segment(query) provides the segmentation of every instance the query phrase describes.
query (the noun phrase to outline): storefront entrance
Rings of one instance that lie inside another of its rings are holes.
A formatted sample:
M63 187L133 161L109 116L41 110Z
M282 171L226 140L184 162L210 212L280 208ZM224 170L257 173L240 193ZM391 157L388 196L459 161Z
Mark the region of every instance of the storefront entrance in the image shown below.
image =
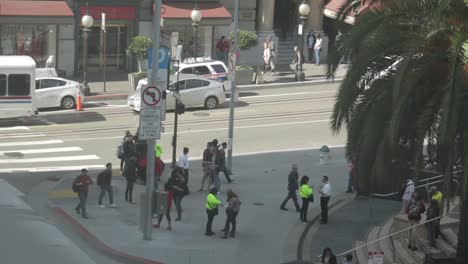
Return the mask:
M114 70L125 70L126 60L126 54L125 50L127 46L127 40L128 34L127 29L127 25L121 24L123 25L107 25L105 34L101 29L100 26L95 26L91 27L88 37L88 64L89 70L94 71L102 69L105 63L107 70L111 71Z

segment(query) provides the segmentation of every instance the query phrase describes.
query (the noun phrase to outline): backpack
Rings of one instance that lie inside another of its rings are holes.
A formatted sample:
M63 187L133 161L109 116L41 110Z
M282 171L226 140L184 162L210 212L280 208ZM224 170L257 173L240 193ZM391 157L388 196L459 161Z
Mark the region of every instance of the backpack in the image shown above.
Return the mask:
M116 152L116 156L120 159L123 159L124 155L123 149L123 145L119 145L117 148Z
M77 179L77 176L73 182L72 186L72 190L74 193L78 193L80 190L80 186L75 183Z

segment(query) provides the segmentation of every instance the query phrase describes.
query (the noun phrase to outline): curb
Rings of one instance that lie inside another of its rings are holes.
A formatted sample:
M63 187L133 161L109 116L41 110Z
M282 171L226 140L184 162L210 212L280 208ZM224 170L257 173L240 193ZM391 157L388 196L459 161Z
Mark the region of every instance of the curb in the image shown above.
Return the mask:
M156 261L136 256L130 255L126 253L112 248L100 240L90 232L80 223L64 210L61 208L49 203L49 209L62 218L66 222L74 228L83 238L89 242L98 249L111 256L117 257L134 263L151 264L163 264L160 262Z
M330 79L319 79L301 82L276 83L259 84L245 85L238 85L239 90L244 91L249 91L265 89L278 88L286 88L284 87L292 88L308 86L312 86L329 83L340 82L344 79L342 78L336 78L332 80ZM83 102L95 101L110 100L121 100L126 99L130 93L113 93L109 94L101 94L89 96L85 96ZM230 93L227 90L226 93Z

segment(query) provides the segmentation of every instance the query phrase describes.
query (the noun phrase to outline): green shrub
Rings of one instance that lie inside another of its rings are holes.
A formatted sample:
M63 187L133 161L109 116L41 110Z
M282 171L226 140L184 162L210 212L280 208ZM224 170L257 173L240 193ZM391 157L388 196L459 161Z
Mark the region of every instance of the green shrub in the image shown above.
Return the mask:
M253 32L245 30L239 30L238 33L238 48L241 50L247 50L258 45L257 35ZM234 32L231 32L230 35L231 39L234 39Z
M153 46L152 45L152 41L150 38L142 36L137 36L133 37L131 42L125 52L129 55L136 56L138 61L138 67L140 73L142 70L141 66L142 60L148 57L148 49Z

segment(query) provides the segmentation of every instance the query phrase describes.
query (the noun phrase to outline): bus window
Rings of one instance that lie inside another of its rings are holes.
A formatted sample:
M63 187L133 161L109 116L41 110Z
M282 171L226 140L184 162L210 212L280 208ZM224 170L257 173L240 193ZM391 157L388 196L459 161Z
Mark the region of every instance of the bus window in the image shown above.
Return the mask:
M4 96L6 95L7 87L6 79L6 75L2 74L0 74L0 96Z
M31 91L30 82L30 75L26 74L11 74L9 75L8 76L8 95L11 96L21 96L30 95L30 89Z

